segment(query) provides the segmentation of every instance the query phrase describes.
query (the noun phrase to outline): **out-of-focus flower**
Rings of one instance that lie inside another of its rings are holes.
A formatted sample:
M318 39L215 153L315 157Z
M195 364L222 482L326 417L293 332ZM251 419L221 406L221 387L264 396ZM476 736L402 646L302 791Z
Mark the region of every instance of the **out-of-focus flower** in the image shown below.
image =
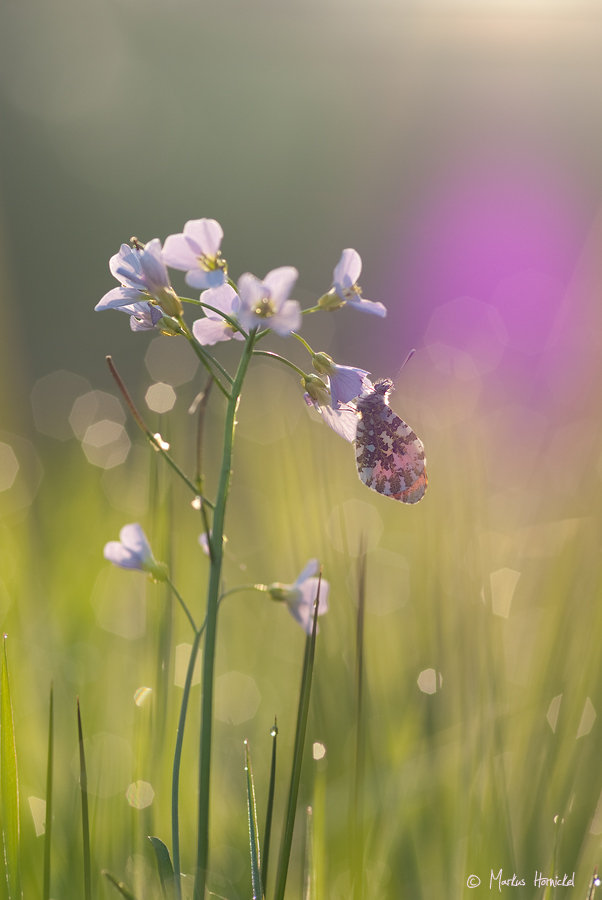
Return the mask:
M287 299L299 273L294 267L284 266L269 272L263 281L249 273L243 274L238 283L239 294L241 303L238 318L244 329L250 330L256 327L271 329L281 336L285 336L298 329L301 323L301 314L299 302Z
M338 435L351 443L355 440L358 420L356 408L352 405L339 403L333 408L330 389L327 383L317 376L309 375L302 379L302 384L306 389L304 399L308 406L313 406L320 414L328 426L332 428Z
M359 368L336 364L328 354L321 352L313 356L313 366L319 374L328 376L331 399L331 405L335 408L358 397L365 390L365 379L370 373Z
M130 325L132 330L136 332L139 331L153 330L163 317L163 313L161 309L146 301L118 307L120 311L127 313L130 317Z
M114 277L121 282L121 286L107 292L95 307L96 312L111 308L118 308L150 300L154 301L169 316L180 316L182 312L181 303L170 284L166 268L161 255L161 242L157 239L153 239L144 246L131 247L122 243L119 253L110 258L110 270Z
M110 541L105 545L103 554L106 559L115 565L127 569L135 569L144 572L157 581L165 581L167 577L167 570L164 564L157 562L154 558L150 546L142 528L138 523L126 524L121 530L118 541Z
M210 549L208 536L206 532L204 532L199 535L198 542L204 554L209 557L210 555Z
M163 257L167 265L173 268L187 272L185 280L189 286L199 289L217 288L225 283L227 272L227 262L221 258L220 247L224 231L215 219L202 218L188 221L184 227L183 233L171 235L166 239L163 251Z
M274 583L266 587L272 599L276 601L285 602L292 616L301 626L307 634L311 634L313 622L313 609L318 590L318 585L320 581L320 592L318 610L318 615L322 615L328 611L329 582L315 577L319 568L318 559L310 559L293 584Z
M361 273L362 267L361 257L353 248L347 248L343 252L333 274L333 288L318 301L318 305L325 310L333 310L344 304L351 306L362 311L382 317L386 317L387 311L383 303L370 301L361 296L362 290L357 282Z
M225 341L233 338L237 340L244 340L244 336L233 328L219 313L206 309L206 317L195 321L192 327L193 334L201 345L212 345L220 341ZM202 294L202 301L220 310L231 318L235 318L240 306L240 299L234 289L227 283L219 287L210 289Z

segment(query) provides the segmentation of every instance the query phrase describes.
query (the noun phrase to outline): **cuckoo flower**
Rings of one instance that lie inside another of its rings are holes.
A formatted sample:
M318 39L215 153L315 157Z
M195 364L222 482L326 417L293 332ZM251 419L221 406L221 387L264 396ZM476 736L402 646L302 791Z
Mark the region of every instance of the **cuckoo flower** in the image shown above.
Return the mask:
M220 247L224 232L216 220L205 218L190 221L185 224L183 233L171 235L166 239L163 252L163 257L167 265L173 268L187 272L185 283L200 290L220 287L226 281L227 267L226 262L221 258Z
M115 288L104 295L95 308L96 312L111 308L119 308L133 304L150 300L161 307L166 316L179 316L182 312L181 303L170 284L166 268L161 255L161 242L157 239L153 239L144 246L140 245L133 247L123 243L119 252L110 259L110 269L115 278L121 282L121 287Z
M313 366L319 374L328 376L332 407L335 408L356 398L364 391L366 378L370 372L354 367L336 364L328 354L321 352L314 355L313 360Z
M357 282L362 270L361 256L353 249L349 248L344 250L333 274L333 288L319 300L319 305L325 309L335 309L345 304L365 312L382 317L386 317L387 311L381 302L372 302L361 297L362 290Z
M120 532L120 541L110 541L105 545L103 553L105 559L122 568L138 570L144 572L157 581L166 581L167 573L165 566L154 559L150 546L142 528L138 523L124 525Z
M293 267L286 266L270 271L262 281L250 273L243 274L239 280L238 286L241 305L237 316L244 329L249 330L257 327L271 329L281 336L285 336L298 329L301 323L301 315L299 302L287 299L298 276L297 270Z
M333 407L331 391L328 382L312 374L301 379L306 391L304 399L308 406L312 406L319 412L326 424L347 441L351 442L355 441L358 419L355 407L349 404L338 403Z
M126 313L130 316L130 325L132 330L136 332L139 331L153 330L163 317L163 311L149 302L135 302L137 303L119 307L119 310Z
M273 600L285 602L292 616L301 626L307 634L311 634L313 622L313 609L318 590L318 585L320 581L320 593L318 609L318 615L322 615L328 611L329 582L315 577L319 568L318 559L310 559L294 583L290 584L274 583L268 586L267 590Z
M192 328L194 336L201 345L210 345L233 338L237 340L244 340L244 336L239 331L235 331L231 324L216 312L212 310L206 309L206 317L195 321ZM240 306L240 300L234 289L227 283L219 287L210 289L202 294L202 302L214 307L230 317L235 318Z

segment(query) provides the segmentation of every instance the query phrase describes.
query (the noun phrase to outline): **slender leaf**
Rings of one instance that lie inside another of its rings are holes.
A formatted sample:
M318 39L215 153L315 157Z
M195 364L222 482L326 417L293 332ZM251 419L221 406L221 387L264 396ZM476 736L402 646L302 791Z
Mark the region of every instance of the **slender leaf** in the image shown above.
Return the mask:
M50 692L49 711L48 748L47 757L46 803L43 881L43 900L50 900L51 849L51 842L53 807L53 766L54 744L54 720L53 697L53 686L51 682Z
M358 595L356 637L356 660L355 673L356 679L355 744L354 774L351 813L351 866L353 885L353 900L363 900L364 882L363 799L364 795L365 743L363 705L364 659L364 622L366 591L366 563L365 536L362 534L358 564Z
M169 900L174 897L174 871L169 851L165 843L155 836L149 836L149 839L154 849L163 897Z
M17 760L12 707L11 703L5 634L3 644L3 648L0 693L0 762L1 772L0 779L3 839L9 900L14 900L21 897L20 844Z
M288 801L276 882L275 900L283 900L287 879L299 788L311 690L314 663L321 576L321 571L317 594L314 604L313 622L311 635L307 638L304 664L302 676L291 777Z
M80 786L82 809L83 864L84 866L84 894L85 900L91 900L92 895L91 876L91 860L90 837L88 803L87 778L80 705L78 696L77 701L78 735L79 739L80 774Z
M264 844L261 870L263 890L265 895L267 888L268 869L271 834L275 789L276 768L277 754L277 737L278 733L277 720L276 716L274 723L269 733L273 739L272 744L272 751L270 777L266 815L264 834Z
M314 849L314 828L313 809L308 805L307 809L304 862L303 879L303 889L302 894L303 900L315 900L316 892L315 862Z
M248 743L245 739L245 766L247 777L247 802L251 865L252 887L252 894L253 900L261 900L263 895L261 874L260 869L260 853L257 823L257 817L254 784Z
M102 873L107 879L126 900L136 900L135 896L129 888L108 870L102 870Z

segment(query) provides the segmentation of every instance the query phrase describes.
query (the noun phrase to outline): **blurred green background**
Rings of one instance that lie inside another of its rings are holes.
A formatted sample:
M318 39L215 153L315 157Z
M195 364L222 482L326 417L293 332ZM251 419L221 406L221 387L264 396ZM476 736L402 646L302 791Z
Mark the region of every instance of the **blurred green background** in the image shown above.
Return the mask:
M170 762L181 690L178 666L192 637L161 589L103 563L102 548L126 522L141 521L193 609L202 610L207 564L197 545L199 519L178 485L172 490L118 400L103 358L110 352L150 423L171 441L175 457L192 472L195 426L186 412L204 379L178 340L131 333L125 315L92 312L97 300L114 285L107 260L133 233L143 241L181 231L186 220L209 215L221 221L231 275L295 264L301 275L293 296L309 307L329 286L342 248L355 247L364 259L363 294L388 306L386 321L345 310L304 321L304 337L342 362L393 377L412 346L418 351L400 379L391 404L425 442L430 486L423 502L411 509L371 493L357 480L352 449L307 413L296 377L263 361L252 368L240 411L225 582L293 581L309 557L319 556L331 585L331 610L321 622L309 738L289 896L301 896L305 805L326 802L320 899L351 897L348 821L354 738L353 689L357 553L362 529L368 539L366 849L369 898L473 897L489 890L489 870L527 879L518 896L541 897L533 872L576 872L580 898L600 857L602 771L599 763L600 645L600 243L602 20L598 3L563 0L251 2L6 0L0 37L1 177L0 611L8 645L19 756L25 895L40 893L42 848L31 798L44 799L48 683L53 677L57 696L56 828L53 897L80 893L75 697L79 693L96 787L92 826L95 868L110 867L144 898L157 894L148 833L169 841ZM280 724L279 815L286 792L304 637L287 612L258 595L234 595L223 607L219 639L212 890L231 899L249 896L242 740L250 738L262 822L274 713ZM183 769L183 871L193 866L199 687L194 687ZM207 423L208 486L214 487L224 408L215 394ZM301 347L271 339L271 346L307 368ZM146 787L125 799L129 784L152 784L153 803L139 810ZM144 685L154 692L139 708L133 694ZM223 347L219 359L234 366L237 348ZM321 762L310 758L313 741L327 747ZM483 879L474 893L465 886L470 873Z

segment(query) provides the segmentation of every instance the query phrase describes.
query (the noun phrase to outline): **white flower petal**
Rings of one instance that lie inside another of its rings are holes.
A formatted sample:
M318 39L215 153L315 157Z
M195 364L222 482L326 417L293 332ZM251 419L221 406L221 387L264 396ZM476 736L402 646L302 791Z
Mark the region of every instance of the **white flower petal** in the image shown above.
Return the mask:
M288 336L292 331L296 331L300 328L302 319L300 306L297 301L291 300L284 303L280 310L275 316L265 319L265 325L281 336Z
M343 288L348 288L356 284L361 273L362 267L361 257L353 248L348 248L343 251L340 259L334 270L333 276L335 286Z
M307 563L295 581L293 587L299 587L299 585L307 579L317 574L319 567L319 562L317 558L312 558Z
M284 266L270 271L266 276L263 283L268 289L272 298L278 309L288 297L298 277L298 272L296 268L288 266Z
M126 547L121 543L117 541L111 541L105 545L103 553L105 559L120 567L130 569L141 569L140 557L134 552Z
M359 296L347 301L347 305L364 312L382 317L386 317L387 313L387 309L382 303L370 301Z
M128 549L137 554L142 562L153 559L152 552L145 534L140 524L135 523L125 525L121 530L119 536L122 544Z
M235 335L232 328L222 319L216 317L196 320L193 324L192 329L194 336L199 343L204 346L211 346L218 342L229 340Z
M163 250L163 257L166 264L171 267L179 270L186 271L198 267L198 257L194 250L183 234L175 234L167 237Z
M356 409L352 406L343 406L336 409L329 406L320 406L319 411L327 425L333 429L337 434L350 442L354 442L356 435L358 418Z
M199 248L201 253L206 256L213 259L217 256L223 236L223 230L217 221L213 219L203 218L196 220L191 220L186 223L184 227L184 235L192 239Z

